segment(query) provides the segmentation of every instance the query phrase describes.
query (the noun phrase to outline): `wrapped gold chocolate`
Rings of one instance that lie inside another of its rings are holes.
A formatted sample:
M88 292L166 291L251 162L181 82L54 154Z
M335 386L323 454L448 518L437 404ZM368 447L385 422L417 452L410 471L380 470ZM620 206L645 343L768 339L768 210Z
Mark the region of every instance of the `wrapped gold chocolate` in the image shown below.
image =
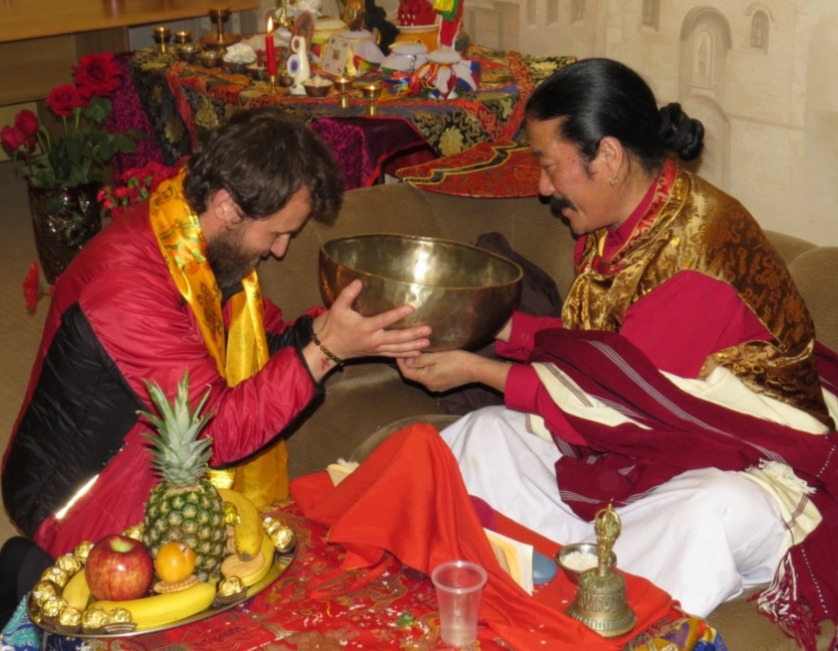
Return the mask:
M102 628L108 622L108 616L105 610L98 606L94 606L84 610L82 617L82 626L85 631L90 632L96 631Z
M243 580L237 576L230 576L222 580L219 585L218 590L218 595L225 597L236 595L243 591L245 587Z
M69 574L64 570L56 566L51 566L44 571L41 577L42 580L51 581L56 584L59 588L63 588L69 578Z
M60 588L55 583L50 580L40 580L33 588L31 592L31 596L36 604L40 606L50 597L60 596Z
M82 563L72 554L67 553L59 556L55 562L55 566L65 571L70 576L78 572L82 568Z
M107 613L107 623L126 623L132 621L132 616L130 610L123 608L112 608Z
M77 545L74 549L73 554L82 564L86 563L89 553L92 548L94 543L91 541L83 541Z
M294 532L288 525L281 524L270 532L271 539L276 549L280 552L288 551L293 545L295 538Z
M82 615L82 611L76 607L67 604L60 612L58 616L58 624L65 627L74 628L81 625Z
M45 600L41 605L41 612L46 617L54 618L58 616L62 609L67 606L67 602L63 597L57 596L53 596Z
M123 533L124 536L131 538L138 541L142 542L143 538L143 529L142 525L135 525L126 529Z
M235 505L229 502L225 501L224 505L225 515L225 522L230 525L234 525L240 523L240 517L237 510Z

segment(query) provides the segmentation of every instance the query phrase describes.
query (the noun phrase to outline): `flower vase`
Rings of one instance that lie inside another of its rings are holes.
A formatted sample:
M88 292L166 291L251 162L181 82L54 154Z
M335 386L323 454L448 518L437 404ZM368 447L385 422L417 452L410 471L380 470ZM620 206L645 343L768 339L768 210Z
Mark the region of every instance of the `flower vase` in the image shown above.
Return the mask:
M90 183L82 185L49 189L29 186L29 200L38 258L47 281L52 284L91 237L101 230L101 209L96 197L101 187L100 183Z

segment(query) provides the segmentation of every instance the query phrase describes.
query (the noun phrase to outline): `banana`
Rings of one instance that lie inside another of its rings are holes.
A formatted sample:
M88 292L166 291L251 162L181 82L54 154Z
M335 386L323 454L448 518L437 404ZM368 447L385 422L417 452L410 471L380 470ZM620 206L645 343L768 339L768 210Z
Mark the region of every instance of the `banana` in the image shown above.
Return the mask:
M250 575L241 578L247 588L256 583L266 575L273 564L275 549L273 542L269 536L263 536L260 546L260 554L264 557L265 561L261 567L257 571Z
M259 552L264 534L259 511L252 501L243 494L233 490L219 487L218 491L224 501L234 505L238 515L238 521L234 523L236 552L238 556L244 560L251 560Z
M263 536L259 551L254 558L245 562L236 555L229 556L222 562L221 571L225 577L235 576L241 579L246 588L260 581L267 574L273 563L275 550L272 540L269 536Z
M66 600L68 604L77 608L82 611L86 608L91 595L91 591L86 578L85 572L82 568L72 576L65 585L62 592L62 597Z
M168 624L185 618L209 608L217 594L215 585L205 582L198 582L192 586L180 591L156 595L132 600L118 601L96 601L90 607L100 607L107 612L115 608L126 608L131 614L131 620L137 624L137 630L143 630Z

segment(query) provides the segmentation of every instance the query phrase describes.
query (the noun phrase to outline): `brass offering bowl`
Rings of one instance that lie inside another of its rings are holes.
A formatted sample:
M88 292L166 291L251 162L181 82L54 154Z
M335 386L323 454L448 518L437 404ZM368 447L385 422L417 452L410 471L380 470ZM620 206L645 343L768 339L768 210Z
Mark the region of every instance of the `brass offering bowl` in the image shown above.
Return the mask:
M194 61L201 51L200 45L193 42L189 42L177 46L178 57L182 60L190 63Z
M597 555L598 551L597 543L574 543L563 546L556 555L555 560L566 576L571 582L578 585L579 579L582 573L586 569L596 568L598 559ZM582 555L591 558L590 567L582 568L578 565L571 562L574 559L578 559ZM611 558L611 568L616 562L616 556L612 551Z
M430 352L463 348L475 348L486 343L505 323L518 303L523 273L517 264L501 256L474 246L441 239L390 234L366 234L331 240L321 247L319 260L321 292L327 305L331 305L342 289L357 277L363 281L364 287L353 307L363 315L370 316L408 303L416 308L413 314L393 326L399 329L427 323L432 329Z
M370 81L356 82L356 86L360 88L365 99L367 99L368 103L366 114L370 116L374 116L378 115L378 111L377 102L382 92L383 87L381 82L377 80L372 80Z
M348 108L350 104L347 94L354 82L354 78L348 76L342 75L332 80L338 92L340 97L339 105L343 108Z
M316 98L321 98L326 97L334 84L331 80L319 76L315 76L303 82L303 85L306 93L309 97Z
M211 68L219 66L221 59L219 51L212 49L204 49L198 55L201 62L206 68Z

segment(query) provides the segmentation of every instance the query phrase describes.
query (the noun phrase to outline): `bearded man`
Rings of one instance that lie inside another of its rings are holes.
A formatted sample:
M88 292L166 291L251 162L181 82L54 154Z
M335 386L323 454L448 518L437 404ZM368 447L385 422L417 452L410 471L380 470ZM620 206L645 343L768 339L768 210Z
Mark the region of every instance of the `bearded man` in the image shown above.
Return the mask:
M4 503L15 524L50 557L71 551L77 543L120 532L142 521L144 505L156 480L142 434L150 430L137 411L154 411L144 381L155 381L169 397L175 395L177 384L188 369L192 404L210 388L205 410L215 412L202 435L213 437L211 467L229 467L256 454L269 453L273 498L287 494L286 454L281 433L323 390L322 379L343 360L361 356L410 357L428 344L429 327L389 331L384 328L413 312L409 305L366 319L350 308L362 286L351 284L328 310L315 306L294 321L284 322L280 309L262 296L255 268L264 257L283 257L294 234L310 219L332 224L341 204L342 176L328 149L311 130L271 106L240 112L210 134L179 176L163 183L146 203L137 204L88 243L57 282L42 341L23 405L3 461L2 484ZM26 565L20 552L7 565Z

